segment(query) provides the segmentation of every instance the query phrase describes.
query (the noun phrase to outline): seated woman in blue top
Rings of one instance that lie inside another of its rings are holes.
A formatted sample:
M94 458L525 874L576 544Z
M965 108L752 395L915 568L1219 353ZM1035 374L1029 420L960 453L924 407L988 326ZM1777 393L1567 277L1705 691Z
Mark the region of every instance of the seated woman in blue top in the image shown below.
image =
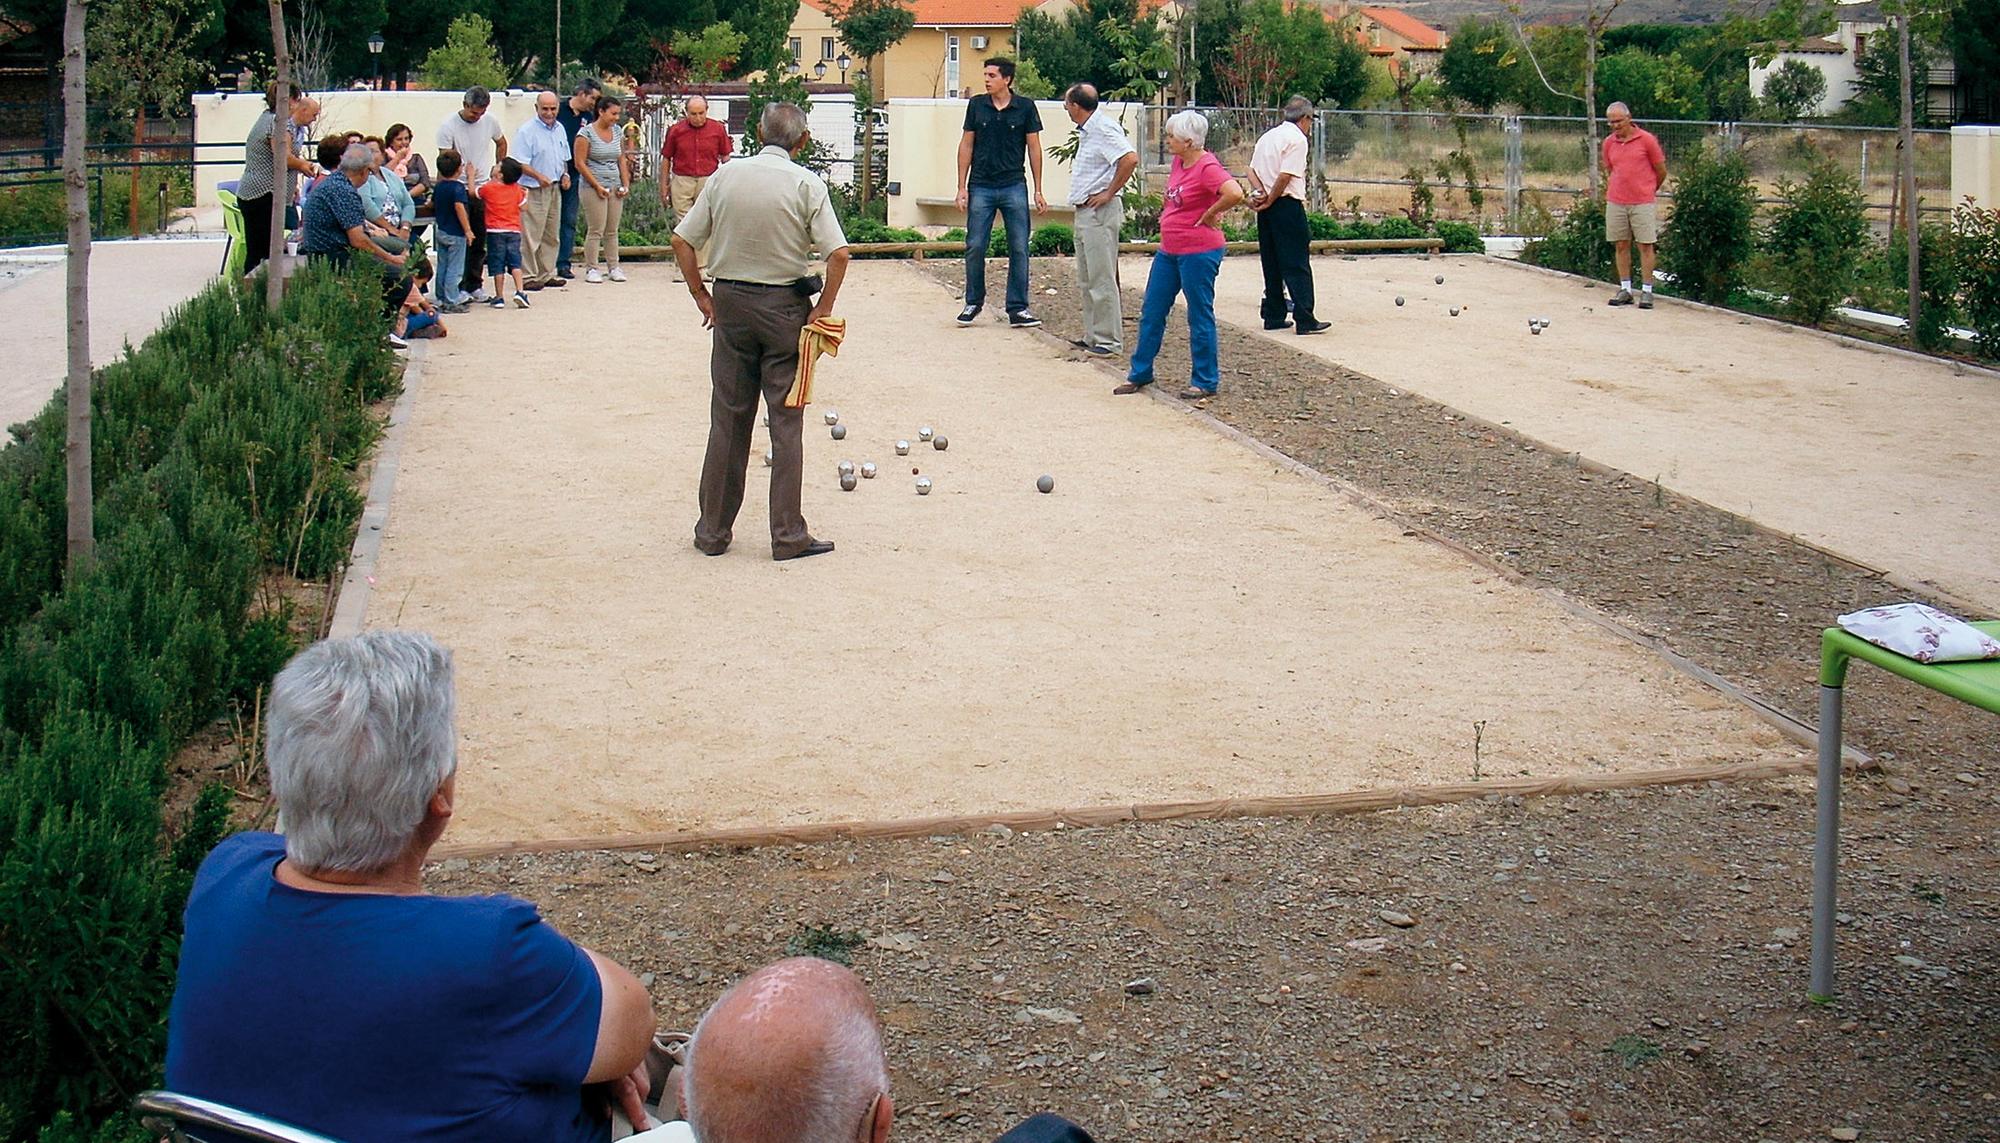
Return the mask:
M361 186L360 190L370 227L381 232L373 235L379 243L394 254L406 251L416 223L416 206L402 179L386 166L385 146L379 137L369 136L362 140L369 146L373 158L368 181ZM384 237L394 241L385 243Z
M267 763L284 836L244 832L223 841L202 864L190 897L169 1030L166 1081L172 1090L229 1104L352 1143L407 1140L538 1143L609 1140L611 1102L643 1126L644 1058L656 1025L649 994L626 969L562 936L526 902L506 896L442 897L425 894L420 880L426 855L448 824L454 804L456 753L450 652L420 632L376 631L314 645L295 658L274 680L268 711Z

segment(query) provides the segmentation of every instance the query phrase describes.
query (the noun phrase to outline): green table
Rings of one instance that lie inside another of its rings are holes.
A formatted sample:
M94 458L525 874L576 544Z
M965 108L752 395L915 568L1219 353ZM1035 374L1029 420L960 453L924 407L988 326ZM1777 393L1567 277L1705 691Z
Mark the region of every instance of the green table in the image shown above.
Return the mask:
M1862 660L1918 684L1990 712L2000 713L2000 660L1926 664L1868 642L1836 627L1823 631L1820 679L1820 731L1818 739L1817 828L1815 844L1810 993L1816 998L1830 998L1832 991L1842 740L1842 691L1850 660ZM2000 637L2000 620L1972 623L1978 629Z

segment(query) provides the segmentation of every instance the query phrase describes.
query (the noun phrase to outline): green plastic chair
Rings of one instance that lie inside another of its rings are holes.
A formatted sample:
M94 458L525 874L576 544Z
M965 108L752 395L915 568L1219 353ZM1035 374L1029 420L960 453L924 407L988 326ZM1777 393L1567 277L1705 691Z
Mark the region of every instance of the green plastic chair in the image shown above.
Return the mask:
M1842 746L1843 689L1850 661L1863 661L1909 681L1988 712L2000 713L2000 659L1926 664L1868 642L1836 626L1822 631L1813 906L1809 992L1816 999L1832 998L1833 983ZM1972 622L1972 627L2000 637L2000 620Z
M217 195L222 207L227 240L220 273L226 280L240 278L244 274L247 257L245 224L238 197L231 190L218 188Z

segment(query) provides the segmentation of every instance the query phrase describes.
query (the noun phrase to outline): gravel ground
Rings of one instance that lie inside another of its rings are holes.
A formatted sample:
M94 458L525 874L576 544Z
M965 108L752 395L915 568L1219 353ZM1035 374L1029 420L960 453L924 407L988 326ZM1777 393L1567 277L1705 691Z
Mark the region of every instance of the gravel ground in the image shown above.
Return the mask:
M2000 958L1994 720L1861 667L1850 685L1848 733L1886 768L1848 781L1838 1000L1820 1007L1805 998L1813 795L1804 780L1555 799L1501 799L1348 819L1204 822L679 855L585 853L448 862L432 872L439 892L511 892L537 901L564 930L646 974L665 1024L686 1027L731 979L792 949L846 945L884 1010L903 1139L987 1140L1033 1109L1061 1110L1108 1140L2000 1139L1999 1034L1991 1017ZM1632 478L1603 475L1511 435L1225 326L1225 389L1207 410L1517 573L1593 605L1809 722L1818 630L1835 612L1898 593L1863 571ZM1057 338L1078 332L1066 262L1037 263L1037 309ZM1158 375L1173 379L1184 342L1171 335Z

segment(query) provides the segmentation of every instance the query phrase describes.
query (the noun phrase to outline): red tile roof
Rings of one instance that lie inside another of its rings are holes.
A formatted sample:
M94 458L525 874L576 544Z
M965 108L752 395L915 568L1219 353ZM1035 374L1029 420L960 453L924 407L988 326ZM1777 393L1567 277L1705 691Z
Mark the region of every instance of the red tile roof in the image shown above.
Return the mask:
M913 14L916 26L997 27L1013 26L1023 10L1036 7L1036 0L906 0L906 5ZM825 0L802 0L808 5L822 12L828 11Z
M1440 48L1444 46L1442 32L1399 9L1380 7L1365 7L1360 9L1361 15L1411 42L1412 46L1426 48Z

